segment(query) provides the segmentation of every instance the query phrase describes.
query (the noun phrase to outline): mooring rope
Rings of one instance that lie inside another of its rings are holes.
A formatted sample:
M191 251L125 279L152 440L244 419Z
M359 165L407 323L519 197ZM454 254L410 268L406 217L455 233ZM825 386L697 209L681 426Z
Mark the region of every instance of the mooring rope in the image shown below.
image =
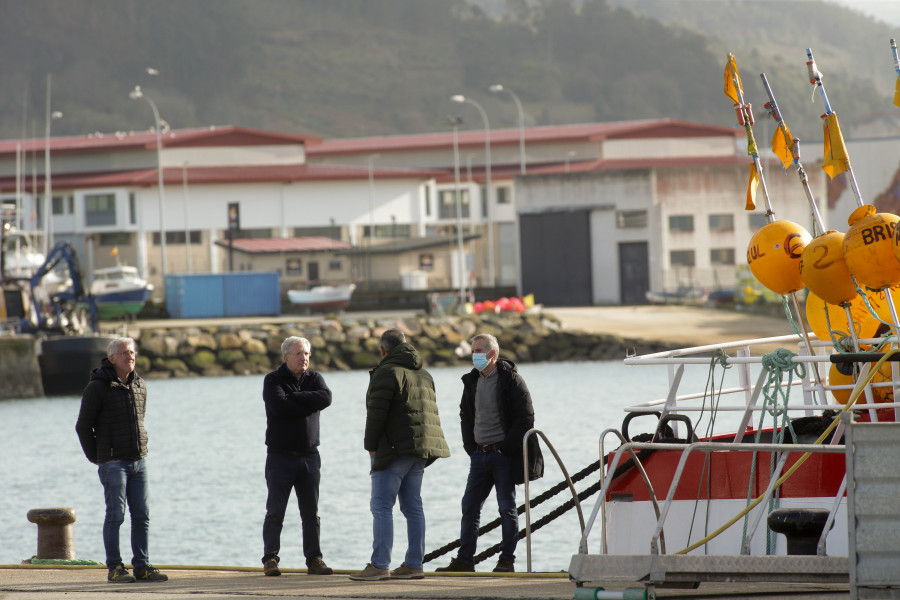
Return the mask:
M532 531L536 530L558 517L575 506L574 500L569 500L531 525ZM530 504L532 508L539 505L569 487L567 481L563 480L536 497ZM422 562L428 562L443 555L460 546L460 538L449 543L426 554ZM593 462L570 478L575 484L600 468L600 460ZM475 556L475 564L499 552L499 543ZM502 523L499 517L478 529L478 537L498 527ZM578 494L579 501L595 492L602 487L602 480ZM516 508L519 515L525 511L525 505L521 504ZM519 532L519 539L523 539L526 531L522 528Z

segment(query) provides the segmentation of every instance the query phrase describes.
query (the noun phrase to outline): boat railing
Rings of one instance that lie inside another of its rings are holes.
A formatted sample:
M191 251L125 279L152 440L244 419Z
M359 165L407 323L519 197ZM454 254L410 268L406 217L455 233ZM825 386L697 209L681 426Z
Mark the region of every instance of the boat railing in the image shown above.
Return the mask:
M523 463L526 525L525 529L526 547L526 564L527 572L531 572L531 524L530 501L528 440L532 435L538 435L544 442L554 457L564 476L569 489L572 495L574 504L578 515L581 531L584 532L585 522L580 501L572 480L564 463L547 437L541 430L532 427L523 438Z
M845 453L845 445L797 444L770 444L766 443L736 444L729 442L696 442L687 444L646 442L625 442L619 446L607 464L600 493L585 527L579 546L579 554L588 554L588 540L599 513L601 520L602 554L608 554L607 543L606 499L614 474L626 451L639 468L643 479L650 493L657 515L657 523L650 542L650 555L666 554L664 532L665 522L690 455L695 451L707 453L718 452L772 452L780 454L778 464L772 474L766 492L753 502L748 501L748 506L744 513L771 498L781 479L780 474L790 453ZM657 497L635 450L666 450L682 452L662 507L658 508ZM846 489L846 477L839 488L818 545L818 554L824 554L824 542ZM760 511L742 543L741 554L749 554L751 537L761 521L762 511ZM601 436L601 462L603 458L603 440L607 434L613 433L624 441L622 434L615 430L605 430ZM735 522L743 514L739 514L731 523ZM686 553L687 549L677 552Z
M790 358L792 363L801 363L809 367L806 377L781 384L782 388L796 387L802 390L803 402L778 408L789 411L804 411L807 417L825 411L840 410L844 405L828 403L828 392L856 389L856 384L833 384L827 381L827 372L822 374L820 366L830 364L834 349L831 342L812 339L809 345L797 335L790 335L693 347L628 357L624 362L630 366L664 365L668 366L669 390L667 397L626 407L625 412L660 412L661 420L671 413L710 411L709 406L690 406L690 400L707 399L707 391L678 394L686 367L691 365L710 366L712 361L720 360L726 365L735 366L738 370L740 385L716 390L717 398L731 399L737 396L743 401L716 405L715 412L742 412L741 423L736 430L736 441L740 441L754 413L764 408L757 403L766 383L767 370L761 368L754 385L749 384L753 378L752 366L763 364L763 355L753 355L753 349L761 346L770 348L774 343L791 342L798 344L798 352ZM894 398L900 398L900 374L897 363L891 363L892 377L883 381L868 382L859 409L868 409L870 421L878 421L877 409L894 408L894 419L900 421L900 404L892 402L876 402L873 390L893 388ZM889 344L893 348L897 341L892 338L859 339L858 344L881 345ZM863 379L871 365L863 365L859 380ZM722 355L727 350L737 351L735 356Z

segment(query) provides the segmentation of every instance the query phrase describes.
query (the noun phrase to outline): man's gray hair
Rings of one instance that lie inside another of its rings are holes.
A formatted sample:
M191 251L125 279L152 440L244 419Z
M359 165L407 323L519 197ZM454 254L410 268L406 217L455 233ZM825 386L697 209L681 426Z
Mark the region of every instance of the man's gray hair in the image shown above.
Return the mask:
M494 335L486 333L482 333L474 336L471 341L471 344L473 344L478 340L482 340L487 341L492 351L495 351L495 355L499 358L499 344L497 339Z
M284 340L281 346L282 357L287 357L295 344L300 344L304 346L307 352L311 352L311 343L305 338L297 336L290 336Z
M120 348L124 346L129 346L135 347L135 343L134 339L127 337L119 337L110 341L107 347L107 357L113 356L120 352Z
M381 336L380 341L380 346L385 352L389 352L394 348L406 342L406 337L403 331L395 328L386 330Z

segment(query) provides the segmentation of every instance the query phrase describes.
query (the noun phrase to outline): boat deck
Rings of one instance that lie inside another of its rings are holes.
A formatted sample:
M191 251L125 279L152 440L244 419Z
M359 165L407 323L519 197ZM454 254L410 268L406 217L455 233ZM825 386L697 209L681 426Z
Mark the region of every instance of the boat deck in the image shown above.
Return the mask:
M62 597L127 600L186 600L223 599L261 600L284 597L326 599L361 598L396 598L430 600L470 599L573 599L576 586L563 573L436 575L428 572L425 579L410 581L354 582L346 578L350 571L337 571L333 576L307 576L303 570L284 569L281 577L264 577L260 569L219 567L189 568L158 565L171 579L166 583L108 584L104 567L58 567L9 565L0 567L0 597L21 600L41 600ZM732 583L704 583L697 589L656 589L656 598L768 598L789 596L794 600L821 598L847 598L848 584ZM608 590L621 590L634 584L594 582Z

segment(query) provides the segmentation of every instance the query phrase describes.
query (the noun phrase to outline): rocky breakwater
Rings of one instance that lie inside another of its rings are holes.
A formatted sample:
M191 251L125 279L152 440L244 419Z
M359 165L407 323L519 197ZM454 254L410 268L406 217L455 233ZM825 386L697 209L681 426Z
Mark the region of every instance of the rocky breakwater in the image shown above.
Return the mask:
M312 346L312 368L323 371L370 369L379 362L379 338L384 330L395 327L403 330L422 355L426 366L462 366L470 361L469 339L478 332L491 333L499 339L502 356L520 363L575 360L620 360L630 353L644 353L664 350L670 347L661 343L568 330L552 314L519 314L409 317L401 319L350 317L247 326L183 327L140 329L135 335L138 345L137 371L147 378L264 374L276 368L282 361L280 345L285 337L298 336L309 339Z

